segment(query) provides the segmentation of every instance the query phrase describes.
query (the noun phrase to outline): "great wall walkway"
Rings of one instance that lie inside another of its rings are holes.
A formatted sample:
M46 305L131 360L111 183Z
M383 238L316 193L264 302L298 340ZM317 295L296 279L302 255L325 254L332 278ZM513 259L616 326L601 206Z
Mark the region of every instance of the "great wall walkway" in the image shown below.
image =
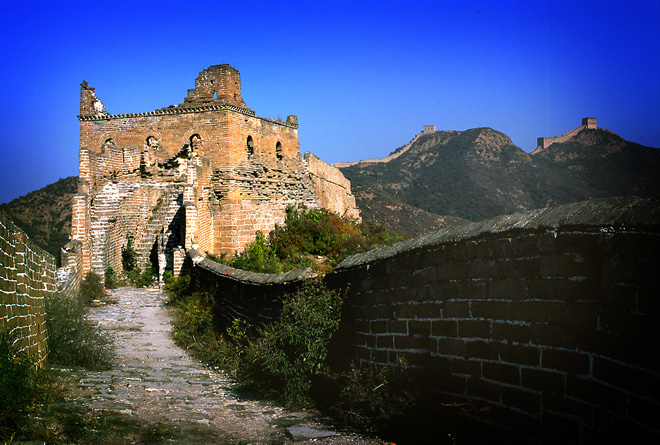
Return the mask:
M164 304L168 298L160 289L121 288L113 291L111 296L117 303L91 309L90 318L115 337L117 346L116 364L112 370L97 372L80 372L73 375L84 394L83 403L91 410L107 410L138 417L140 421L166 424L174 427L175 435L168 443L259 444L291 443L294 439L291 433L322 431L333 433L331 437L297 440L336 444L377 444L382 442L343 433L336 433L313 412L291 412L266 402L242 397L237 393L235 384L227 377L206 367L190 357L171 340L172 314Z

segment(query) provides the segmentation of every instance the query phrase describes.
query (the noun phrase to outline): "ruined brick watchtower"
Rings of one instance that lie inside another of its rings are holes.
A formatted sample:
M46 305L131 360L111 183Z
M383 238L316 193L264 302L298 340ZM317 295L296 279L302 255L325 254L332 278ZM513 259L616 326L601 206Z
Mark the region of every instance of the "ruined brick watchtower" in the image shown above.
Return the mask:
M121 271L121 249L129 233L133 235L142 266L150 261L162 271L166 269L177 271L187 248L217 254L237 251L254 238L256 230L268 232L278 223L283 223L286 205L293 204L327 208L359 219L359 214L348 182L339 170L309 153L301 156L298 135L298 118L292 114L284 121L257 117L242 99L239 71L228 65L215 65L201 72L182 103L149 112L110 115L87 81L81 83L80 124L80 190L74 201L72 238L82 243L84 271L92 270L101 274L107 266Z

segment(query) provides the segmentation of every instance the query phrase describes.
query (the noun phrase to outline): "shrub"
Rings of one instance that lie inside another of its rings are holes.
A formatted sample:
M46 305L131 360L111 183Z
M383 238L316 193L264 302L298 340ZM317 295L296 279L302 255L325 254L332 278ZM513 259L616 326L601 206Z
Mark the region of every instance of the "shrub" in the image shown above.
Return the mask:
M37 396L34 379L36 373L34 363L23 353L18 351L16 344L16 336L3 332L0 336L0 437L5 437L18 427L26 410Z
M339 327L342 298L338 292L329 290L321 280L309 280L304 283L299 291L285 298L280 319L260 330L260 336L248 344L237 371L239 379L257 386L267 394L290 406L297 407L307 405L309 401L308 396L313 376L321 372L323 363L327 355L327 347L332 335Z
M170 280L171 281L166 282L165 289L169 294L170 298L172 302L177 302L183 300L185 296L190 295L190 291L191 277L186 275L181 275Z
M105 270L104 275L105 287L108 289L114 289L118 286L116 273L111 266L108 266Z
M290 206L286 208L285 224L276 226L267 237L261 232L257 231L255 240L246 247L244 251L236 254L232 257L207 255L208 258L241 269L269 273L278 273L296 268L314 267L325 273L349 255L361 252L402 240L400 236L392 233L386 228L374 224L366 225L357 223L325 209L311 209Z
M87 319L88 308L79 300L67 298L57 294L46 299L46 320L49 337L49 362L65 366L73 366L91 369L105 369L110 367L114 353L113 341L103 334L98 327Z
M353 365L350 370L337 376L338 381L342 382L339 394L332 408L335 415L341 419L345 425L356 427L364 431L372 432L381 432L389 430L393 424L397 424L412 406L416 398L415 387L411 372L404 360L399 360L399 369L393 370L387 367L381 367L371 364L360 367Z
M130 232L128 232L126 237L127 239L127 244L122 249L122 266L124 271L128 272L132 271L137 268L137 259L138 255L133 246L134 242L134 235Z
M79 297L84 304L91 304L93 300L99 300L103 299L105 292L104 287L101 281L101 277L97 274L90 271L85 276L80 284Z

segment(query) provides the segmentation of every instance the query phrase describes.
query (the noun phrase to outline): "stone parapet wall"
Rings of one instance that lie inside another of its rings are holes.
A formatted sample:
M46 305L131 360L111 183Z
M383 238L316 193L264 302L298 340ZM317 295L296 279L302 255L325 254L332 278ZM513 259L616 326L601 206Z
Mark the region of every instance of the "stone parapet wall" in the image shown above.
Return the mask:
M350 183L336 166L327 163L311 153L307 152L304 156L306 168L314 188L314 193L318 200L320 207L331 210L347 217L361 221L360 212L356 204L354 195L351 192Z
M83 278L83 246L81 242L77 240L72 240L63 247L61 253L62 263L62 267L57 269L57 288L60 295L70 298L75 298L79 292L81 282Z
M332 364L342 369L353 362L398 368L403 357L418 374L416 381L429 403L429 420L437 419L432 411L446 403L463 403L487 409L463 414L472 429L493 431L493 438L509 437L515 443L590 443L610 436L650 444L660 437L655 414L660 412L660 370L654 357L660 343L655 326L660 316L657 278L660 274L660 201L631 198L611 198L525 212L447 229L345 259L325 280L331 288L347 290L340 329L331 345ZM189 261L194 289L212 291L216 297L216 317L219 327L228 327L236 317L257 325L274 319L282 308L278 297L297 288L307 273L295 272L281 275L259 274L235 269L207 260L192 250Z
M245 271L230 267L205 258L195 250L188 251L187 268L192 278L193 290L211 292L214 296L216 305L215 316L216 325L220 328L231 327L233 320L240 319L245 321L252 325L264 325L277 319L282 307L281 299L285 294L295 292L299 287L304 279L316 276L310 269L293 271L281 274L268 274Z
M4 213L0 212L0 331L17 335L17 348L32 358L39 368L44 365L48 351L47 342L48 336L45 323L45 298L56 292L56 265L55 258L32 242L23 231L14 224Z
M660 347L657 331L660 264L660 202L632 198L596 200L507 216L438 231L416 239L348 258L326 279L333 288L349 288L338 339L346 360L397 367L402 356L425 377L419 379L427 394L435 394L438 401L466 402L489 408L487 412L472 414L479 423L512 433L520 441L538 440L553 444L553 438L585 444L615 434L634 440L660 437L655 415L660 412L660 369L654 354Z

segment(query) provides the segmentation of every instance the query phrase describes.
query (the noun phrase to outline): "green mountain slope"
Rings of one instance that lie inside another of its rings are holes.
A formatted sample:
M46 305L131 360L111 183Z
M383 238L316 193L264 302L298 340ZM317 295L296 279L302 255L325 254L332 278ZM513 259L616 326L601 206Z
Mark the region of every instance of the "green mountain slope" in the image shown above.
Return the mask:
M369 188L391 198L435 214L452 216L474 221L498 215L555 204L585 200L590 198L620 195L634 195L645 197L660 195L660 150L627 142L610 131L599 129L584 130L566 143L557 143L529 154L514 145L507 135L489 128L476 128L460 132L441 131L421 136L415 141L407 152L389 162L353 165L341 169L355 188Z
M0 209L5 213L22 229L26 232L30 239L58 258L62 247L68 242L71 231L72 205L72 199L77 190L78 182L78 177L73 176L61 179L54 183L4 204L0 204Z

